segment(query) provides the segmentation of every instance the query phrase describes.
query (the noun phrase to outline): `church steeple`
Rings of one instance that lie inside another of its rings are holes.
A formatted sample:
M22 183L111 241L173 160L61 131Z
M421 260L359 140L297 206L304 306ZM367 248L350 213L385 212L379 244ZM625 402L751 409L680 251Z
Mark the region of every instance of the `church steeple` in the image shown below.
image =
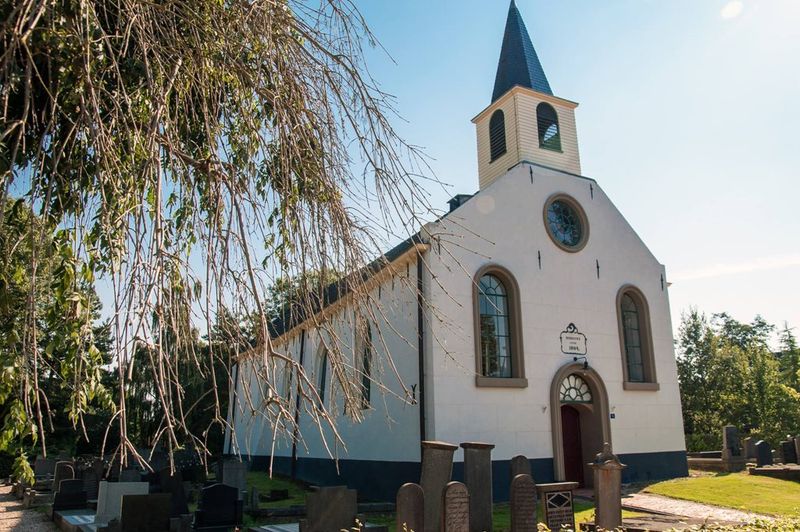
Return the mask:
M494 87L492 103L516 85L532 89L538 92L553 95L552 91L523 20L514 0L511 0Z

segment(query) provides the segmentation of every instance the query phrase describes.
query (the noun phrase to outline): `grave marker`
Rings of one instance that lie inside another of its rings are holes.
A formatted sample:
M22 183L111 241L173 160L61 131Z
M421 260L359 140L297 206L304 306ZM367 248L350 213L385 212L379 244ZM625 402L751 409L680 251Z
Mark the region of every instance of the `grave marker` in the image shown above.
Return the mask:
M170 517L171 495L166 493L144 495L126 495L122 497L120 521L120 532L170 532Z
M470 531L475 532L492 532L493 520L492 472L491 451L496 446L492 444L473 442L467 442L460 445L464 450L464 479L469 493L470 509Z
M564 526L568 527L573 530L575 529L573 498L573 490L578 487L578 482L559 482L561 483L541 484L536 486L538 494L542 502L545 524L552 530L560 530Z
M512 458L510 463L511 471L511 477L512 481L516 476L521 474L532 475L531 471L531 467L529 459L525 456L521 455L517 455Z
M751 437L743 438L743 444L744 454L746 459L752 459L756 458L756 448L755 446L756 442L755 438Z
M97 506L95 517L95 524L104 525L115 519L119 519L121 515L121 511L122 497L126 495L147 495L149 487L147 482L113 482L101 481L99 484Z
M422 444L422 468L420 484L424 493L424 532L439 532L441 524L441 509L443 493L447 483L451 480L452 472L453 456L457 446L443 442L425 441Z
M470 496L467 487L463 484L459 482L449 482L445 487L442 498L442 519L441 528L442 532L470 532Z
M756 455L757 463L757 467L762 467L764 466L773 465L772 449L768 442L761 440L756 444L757 457Z
M794 439L790 438L789 440L781 442L781 451L783 459L783 464L796 464L798 460L797 454L795 448L795 444Z
M247 471L247 463L236 460L224 460L221 467L222 476L220 482L226 485L234 487L239 490L239 496L242 497L242 493L247 489L246 479Z
M201 492L201 497L198 509L195 513L195 530L213 529L227 527L232 528L242 523L242 502L239 498L238 489L234 487L221 484L215 484L204 488Z
M601 530L616 530L622 527L621 486L622 470L627 467L619 461L618 457L613 454L609 443L605 443L602 452L597 455L595 462L591 464L594 474L594 487L596 507L595 514L595 525Z
M511 532L536 532L537 528L537 505L536 486L532 478L529 474L519 474L514 477L511 484L510 502L511 520Z
M54 494L52 508L53 512L76 509L82 509L87 507L87 497L83 487L83 481L80 479L65 479L60 482L58 491Z
M424 528L424 494L422 489L418 484L406 483L398 491L396 501L396 516L397 532L423 532Z

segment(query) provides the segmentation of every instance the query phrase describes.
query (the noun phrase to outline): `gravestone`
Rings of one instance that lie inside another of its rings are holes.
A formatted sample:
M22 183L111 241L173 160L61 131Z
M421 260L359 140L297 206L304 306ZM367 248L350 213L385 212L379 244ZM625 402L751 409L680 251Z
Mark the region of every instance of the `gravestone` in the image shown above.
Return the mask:
M306 519L300 521L300 532L337 532L341 530L349 530L354 526L357 514L357 492L344 486L320 487L306 495Z
M87 507L87 497L83 487L83 481L80 479L65 479L60 482L58 491L54 493L52 508L53 512L76 509L82 509Z
M532 478L529 474L519 474L514 477L511 483L510 498L511 526L511 532L537 532L536 486Z
M452 477L453 456L455 451L458 447L444 442L424 441L422 445L422 460L420 485L424 494L424 532L439 532L441 524L441 510L442 498L445 487Z
M171 494L171 506L170 517L178 517L189 513L188 504L181 473L177 471L172 475L168 468L159 471L159 481L162 492Z
M496 446L492 444L473 442L468 442L460 444L464 451L464 482L469 493L470 509L469 507L470 527L471 532L491 532L493 524L492 466L491 457L491 451Z
M424 494L422 489L418 484L410 483L405 483L398 491L396 501L396 516L397 532L422 532L424 529Z
M237 488L239 491L239 495L241 498L243 492L247 489L246 481L247 469L247 463L236 460L226 460L222 462L220 469L222 473L221 479L218 480L223 484Z
M54 474L53 485L52 489L55 492L59 490L60 482L63 480L72 480L75 476L74 468L72 462L60 461L56 463Z
M120 532L170 532L170 515L171 499L170 494L164 493L158 494L136 495L126 495L122 497L120 520Z
M233 528L241 523L243 511L242 502L239 498L238 488L217 483L202 489L198 509L195 513L194 529L198 531L227 527Z
M52 478L55 472L57 461L49 458L37 457L34 464L34 477L38 480Z
M449 482L445 487L442 498L442 515L441 532L470 532L470 496L467 487L463 484L459 482Z
M597 528L604 530L618 530L622 525L621 484L622 470L627 467L619 461L618 457L613 454L609 443L605 443L602 452L598 454L595 460L591 465L594 475L594 499L596 504L595 517L595 524Z
M248 506L250 510L258 510L260 506L260 495L258 489L252 486L248 493L248 502L249 500Z
M575 530L573 498L573 490L578 487L578 482L559 482L561 483L541 484L536 486L537 492L542 503L545 524L552 530L560 530L565 526L572 530Z
M798 460L797 454L795 448L795 443L793 439L789 439L789 440L781 442L781 451L783 459L783 464L796 464Z
M511 474L510 478L513 480L517 475L523 474L528 475L532 477L530 461L526 456L518 455L512 458L510 465L511 470Z
M756 448L755 446L756 442L755 438L751 437L743 438L743 449L744 455L746 459L752 459L756 458Z
M102 478L104 467L102 460L94 460L86 467L82 469L81 474L84 484L84 488L87 493L88 500L97 500L98 496L99 484Z
M115 519L119 519L121 515L121 505L123 496L130 495L147 495L149 487L147 482L113 482L101 481L99 485L97 506L94 523L104 525Z
M800 436L796 436L793 441L794 441L795 449L795 453L798 458L798 463L800 463Z
M742 456L740 444L739 432L736 426L728 425L723 428L723 447L722 456L723 460Z
M773 465L772 449L768 442L761 440L756 443L756 453L757 467L761 467L766 466Z

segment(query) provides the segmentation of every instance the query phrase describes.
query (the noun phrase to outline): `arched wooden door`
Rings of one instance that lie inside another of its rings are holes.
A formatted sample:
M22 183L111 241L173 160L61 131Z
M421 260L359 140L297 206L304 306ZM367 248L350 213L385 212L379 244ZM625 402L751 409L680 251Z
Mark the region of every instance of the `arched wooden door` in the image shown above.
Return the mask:
M584 477L582 441L580 422L580 413L575 407L568 405L561 405L561 416L563 436L563 450L565 473L565 480L568 481L578 482L581 487L584 486Z

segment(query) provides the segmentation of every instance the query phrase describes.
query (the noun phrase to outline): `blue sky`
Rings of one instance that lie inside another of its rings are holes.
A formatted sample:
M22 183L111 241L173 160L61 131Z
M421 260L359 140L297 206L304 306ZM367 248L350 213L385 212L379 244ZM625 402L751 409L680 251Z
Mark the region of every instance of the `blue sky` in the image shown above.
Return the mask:
M691 304L706 312L726 311L745 321L760 313L770 322L800 327L800 34L800 0L620 0L599 2L592 0L516 0L555 94L580 103L577 115L583 174L595 178L668 270L674 324ZM438 178L452 187L430 187L432 204L443 207L452 194L477 191L477 164L474 131L470 119L489 104L508 6L507 0L404 0L400 1L362 1L357 3L391 59L378 50L368 52L371 71L384 89L397 97L398 128L407 141L424 147Z

